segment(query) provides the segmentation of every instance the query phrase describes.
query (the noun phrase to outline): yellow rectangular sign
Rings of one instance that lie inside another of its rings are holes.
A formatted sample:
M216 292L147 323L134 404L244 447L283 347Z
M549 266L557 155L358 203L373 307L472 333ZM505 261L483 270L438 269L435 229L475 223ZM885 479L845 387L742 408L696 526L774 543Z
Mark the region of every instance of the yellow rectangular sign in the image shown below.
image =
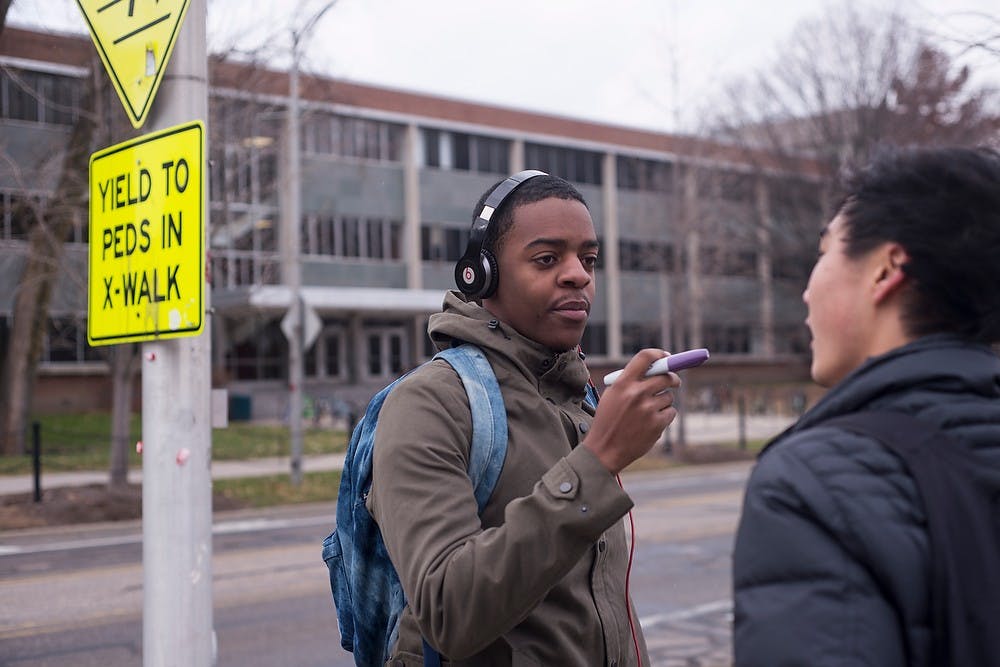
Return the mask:
M88 340L91 346L198 335L204 327L205 254L204 241L204 125L199 121L158 131L99 151L91 155L89 176L90 192L88 308Z

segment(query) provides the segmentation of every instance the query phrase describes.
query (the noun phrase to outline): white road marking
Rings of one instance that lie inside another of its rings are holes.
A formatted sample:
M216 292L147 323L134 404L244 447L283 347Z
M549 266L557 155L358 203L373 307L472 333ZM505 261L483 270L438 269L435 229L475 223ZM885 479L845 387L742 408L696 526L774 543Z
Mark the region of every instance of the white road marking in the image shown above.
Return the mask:
M725 600L719 600L667 613L648 616L639 619L640 625L644 628L648 628L660 624L685 620L706 614L731 610L732 606L732 601L727 599Z

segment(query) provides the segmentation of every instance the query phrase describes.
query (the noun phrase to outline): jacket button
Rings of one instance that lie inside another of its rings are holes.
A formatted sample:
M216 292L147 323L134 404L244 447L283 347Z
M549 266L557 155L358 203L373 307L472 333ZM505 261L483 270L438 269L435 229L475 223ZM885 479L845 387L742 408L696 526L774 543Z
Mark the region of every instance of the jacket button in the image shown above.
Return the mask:
M572 489L572 485L569 481L565 481L560 484L559 489L562 493L569 493Z
M578 426L581 433L587 433L589 429L589 425L585 422L580 422Z

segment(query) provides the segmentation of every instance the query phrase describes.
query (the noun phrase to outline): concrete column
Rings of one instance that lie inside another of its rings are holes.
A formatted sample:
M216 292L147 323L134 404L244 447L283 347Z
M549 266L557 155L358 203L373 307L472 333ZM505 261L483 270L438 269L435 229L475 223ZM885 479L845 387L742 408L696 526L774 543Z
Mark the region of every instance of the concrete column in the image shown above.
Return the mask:
M616 155L607 151L602 159L603 237L602 253L606 298L608 357L614 359L622 358L622 335L621 278L619 244L619 224L618 213Z
M404 261L406 265L406 284L408 289L422 289L422 274L420 234L421 217L420 212L420 167L418 159L418 143L420 139L418 127L413 122L406 127L404 146L404 179L403 183L404 197L404 212L402 245Z
M524 152L524 141L520 138L516 138L510 143L509 154L510 170L512 174L526 169Z
M690 166L685 169L683 180L682 215L687 257L686 277L687 290L686 327L693 347L703 345L703 313L702 302L704 294L700 265L700 244L698 186L699 171L696 167Z
M758 220L757 231L758 250L757 255L757 270L760 289L760 322L761 334L759 354L768 357L773 357L775 353L774 304L774 290L772 274L772 255L771 238L773 227L769 191L766 180L758 175L755 186L755 201Z

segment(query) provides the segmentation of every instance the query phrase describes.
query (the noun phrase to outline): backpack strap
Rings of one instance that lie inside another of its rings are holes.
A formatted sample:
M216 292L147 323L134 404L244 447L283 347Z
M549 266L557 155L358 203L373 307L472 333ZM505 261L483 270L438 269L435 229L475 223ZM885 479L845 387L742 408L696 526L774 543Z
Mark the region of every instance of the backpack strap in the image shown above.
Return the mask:
M500 388L493 369L482 350L470 343L440 351L434 358L441 358L448 362L458 374L468 395L472 419L472 439L470 450L468 471L473 487L479 514L483 511L500 475L505 460L507 448L507 416Z
M484 353L476 346L468 343L441 351L433 359L442 359L449 363L459 376L468 397L472 420L472 437L470 448L468 471L477 504L477 513L481 514L494 490L505 460L507 448L507 422L505 406L495 374ZM425 667L441 667L440 654L422 637L423 654Z
M990 664L1000 649L1000 636L996 632L996 619L1000 617L1000 526L996 519L1000 506L1000 470L988 464L972 449L933 424L904 413L888 411L870 411L841 416L821 423L874 438L900 456L918 488L926 516L931 568L930 592L933 635L931 665L957 665Z

